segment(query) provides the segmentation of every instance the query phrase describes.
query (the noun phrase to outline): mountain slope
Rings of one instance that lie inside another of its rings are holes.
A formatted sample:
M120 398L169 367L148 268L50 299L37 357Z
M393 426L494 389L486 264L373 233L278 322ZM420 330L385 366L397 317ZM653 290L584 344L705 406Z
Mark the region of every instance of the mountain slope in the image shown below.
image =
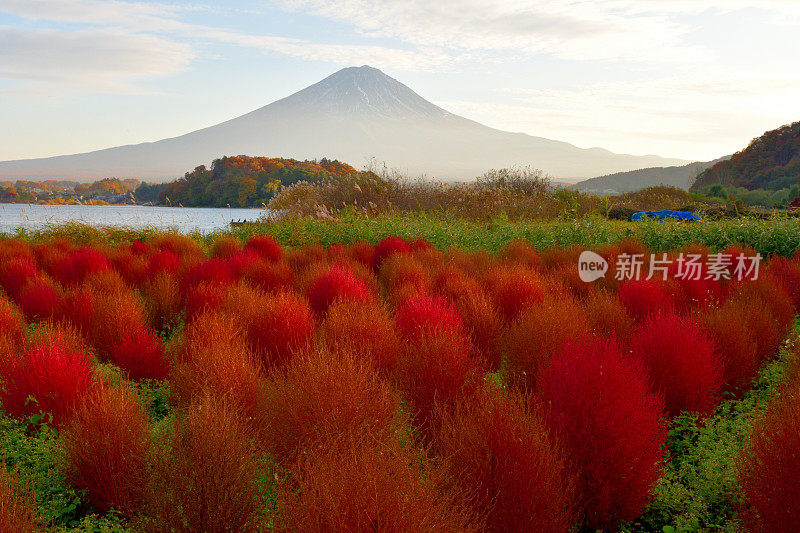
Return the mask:
M771 190L785 189L800 182L800 121L771 131L752 141L747 148L735 154L728 160L716 164L701 174L693 185L691 190L703 190L716 184L729 188L741 187L750 190L760 189Z
M183 175L186 171L224 155L267 155L303 159L330 157L360 166L372 158L408 174L457 179L474 178L489 169L517 165L530 165L558 178L578 178L659 165L680 164L686 161L649 156L618 155L599 148L581 149L567 143L517 133L503 132L453 114L425 100L400 82L370 66L346 68L297 93L234 119L180 136L155 142L124 146L80 154L38 159L0 162L0 178L41 178L64 177L96 178L112 176L163 180Z
M572 186L576 190L595 193L612 192L621 193L632 192L646 188L661 185L667 185L687 190L701 173L718 162L728 158L730 156L709 162L697 162L681 166L647 168L631 171L611 174L582 181Z

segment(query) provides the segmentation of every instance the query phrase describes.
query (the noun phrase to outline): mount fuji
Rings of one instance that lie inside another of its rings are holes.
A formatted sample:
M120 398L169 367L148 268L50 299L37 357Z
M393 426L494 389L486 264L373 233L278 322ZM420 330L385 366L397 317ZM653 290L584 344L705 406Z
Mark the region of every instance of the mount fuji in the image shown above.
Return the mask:
M372 159L411 176L425 175L432 178L458 180L473 178L492 168L525 165L540 169L558 179L577 179L650 167L680 165L688 161L651 156L620 155L600 148L582 149L568 143L494 129L451 113L426 100L405 85L375 68L364 66L342 69L319 82L289 96L234 119L180 136L153 142L109 148L80 154L0 162L0 179L95 179L107 177L134 178L162 181L181 176L187 171L225 155L261 155L302 159L328 158L341 160L357 167Z

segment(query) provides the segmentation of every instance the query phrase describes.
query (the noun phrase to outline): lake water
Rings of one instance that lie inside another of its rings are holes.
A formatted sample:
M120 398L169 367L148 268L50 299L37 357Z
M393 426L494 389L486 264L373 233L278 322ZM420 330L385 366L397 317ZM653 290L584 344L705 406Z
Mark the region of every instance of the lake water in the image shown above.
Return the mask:
M208 232L223 228L228 228L231 221L256 220L265 213L265 209L219 208L183 208L121 205L116 206L60 205L0 204L0 232L10 232L17 228L40 229L49 225L67 222L79 222L97 226L125 226L135 228L146 228L171 229L186 233L196 230Z

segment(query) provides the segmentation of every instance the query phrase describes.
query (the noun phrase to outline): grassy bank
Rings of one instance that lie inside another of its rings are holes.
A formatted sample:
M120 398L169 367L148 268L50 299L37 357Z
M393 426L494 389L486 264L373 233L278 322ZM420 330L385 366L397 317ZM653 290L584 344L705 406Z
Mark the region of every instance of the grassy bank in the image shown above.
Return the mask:
M780 218L765 220L742 219L713 221L691 224L676 222L641 222L635 223L591 217L572 221L512 221L501 218L483 223L453 218L431 217L416 215L382 217L371 219L344 216L331 221L320 221L309 218L291 219L274 223L252 224L231 231L234 235L243 238L260 233L270 234L284 245L297 246L316 243L324 245L362 241L375 242L386 236L421 237L441 248L458 247L472 251L480 250L497 251L511 241L524 240L539 250L575 245L594 246L630 239L637 239L656 251L675 249L691 243L702 243L717 251L732 243L747 244L763 254L792 255L800 243L800 220Z
M487 222L479 222L455 218L411 214L402 216L383 216L371 219L344 215L332 220L323 221L311 218L297 218L271 222L256 223L206 234L194 233L189 236L208 245L221 236L233 235L243 241L255 234L268 234L285 246L347 244L362 241L375 243L385 237L396 235L409 238L422 237L438 248L458 247L466 250L496 252L512 241L523 240L540 249L574 246L595 246L636 238L655 251L674 250L692 243L703 243L715 251L733 243L745 244L765 255L778 254L791 257L800 245L800 219L776 217L768 220L742 219L709 221L693 224L674 222L630 222L610 220L599 217L589 217L576 220L519 221L497 218ZM65 224L38 230L20 230L10 235L33 241L63 237L77 243L106 242L112 244L138 239L147 240L164 231L153 229L140 230L116 227L93 227L81 224Z

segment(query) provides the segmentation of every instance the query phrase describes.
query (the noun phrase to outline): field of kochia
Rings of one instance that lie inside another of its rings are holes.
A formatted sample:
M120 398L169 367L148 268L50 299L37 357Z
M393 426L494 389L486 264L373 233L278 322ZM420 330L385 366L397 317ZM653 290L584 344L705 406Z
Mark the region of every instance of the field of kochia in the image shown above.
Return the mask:
M800 368L794 319L800 302L800 254L796 254L797 222L719 223L716 233L703 226L599 224L590 243L590 222L524 226L495 221L484 229L416 219L392 236L392 222L351 220L349 225L301 221L267 224L202 238L159 232L100 231L76 226L0 239L0 384L0 531L366 531L721 531L780 532L796 530L800 519ZM641 255L645 274L655 250L673 260L690 253L707 266L718 252L735 260L724 274L683 280L672 266L666 279L615 279L621 260ZM579 280L578 257L584 249L586 245L609 262L609 274L591 284ZM735 258L756 256L765 255L757 279L736 280Z

